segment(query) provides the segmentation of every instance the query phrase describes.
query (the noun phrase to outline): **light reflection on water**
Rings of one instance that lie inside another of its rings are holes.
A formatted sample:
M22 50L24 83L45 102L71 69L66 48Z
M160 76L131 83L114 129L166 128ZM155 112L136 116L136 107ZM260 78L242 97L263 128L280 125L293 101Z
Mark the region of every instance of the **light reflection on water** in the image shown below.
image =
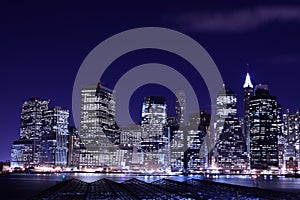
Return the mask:
M5 176L0 176L0 186L10 188L9 184L13 185L17 184L23 187L23 184L28 185L35 184L39 187L43 186L40 190L44 189L59 182L63 180L63 174L68 179L73 177L81 180L87 182L93 182L99 180L103 178L109 179L116 182L123 182L130 179L135 178L149 183L160 179L165 178L177 181L185 181L193 178L196 179L204 179L219 182L237 185L256 187L267 189L272 189L290 192L296 192L300 193L300 178L289 178L273 176L260 176L254 180L250 176L242 175L220 175L212 177L200 176L201 175L177 176L148 176L128 174L114 174L80 173L65 173L59 174L29 174L13 174ZM31 188L36 190L39 188Z
M75 174L70 174L69 177L73 177L86 182L93 182L98 180L104 178L120 183L130 179L135 178L149 183L165 178L178 181L185 181L193 178L202 179L203 179L203 176L192 175L186 176L181 175L179 176L168 176L160 175L162 176L154 175L144 175L124 174L105 174L85 173L73 173Z
M82 173L70 174L70 177L74 177L86 182L92 182L104 178L112 180L116 182L123 182L132 178L136 178L149 183L163 178L169 179L177 181L184 181L195 178L193 179L209 180L223 183L253 187L257 187L265 189L272 189L290 192L296 192L300 193L300 179L294 178L289 178L273 176L260 176L253 180L251 176L245 175L220 175L212 177L200 176L201 175L177 176L150 176L123 174L104 174Z

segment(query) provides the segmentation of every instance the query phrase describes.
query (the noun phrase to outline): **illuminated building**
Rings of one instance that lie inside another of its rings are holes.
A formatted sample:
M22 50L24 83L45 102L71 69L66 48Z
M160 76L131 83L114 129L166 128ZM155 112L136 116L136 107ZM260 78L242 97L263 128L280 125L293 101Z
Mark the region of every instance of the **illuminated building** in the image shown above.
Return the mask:
M220 169L233 171L245 169L247 161L246 147L245 138L243 137L242 128L239 121L237 114L237 95L233 93L229 88L225 88L225 93L220 93L217 98L216 113L217 122L215 125L215 130L219 138L217 145L217 162Z
M206 145L208 145L204 143L204 138L208 133L209 135L210 120L210 116L206 111L202 110L200 112L191 114L190 113L188 126L184 129L186 132L187 137L186 140L187 149L184 156L185 157L184 162L185 165L184 168L190 170L200 170L198 169L203 168L207 167L208 159L207 154L208 156Z
M178 90L176 94L176 104L175 108L176 116L175 123L177 123L179 125L183 125L185 124L186 112L186 97L184 91L180 90Z
M140 126L133 124L131 124L126 127L122 128L120 139L120 148L127 151L125 151L125 155L124 164L131 167L139 166L140 163L141 165L141 151L140 153L141 145L141 137L142 131Z
M255 89L255 96L251 97L249 103L250 130L250 163L251 169L259 169L278 168L279 164L278 145L278 139L281 135L281 128L282 124L281 117L281 106L277 102L276 96L270 96L268 86L266 85L258 85Z
M49 166L67 166L68 142L68 125L69 111L62 109L59 107L54 107L47 110L43 112L43 126L42 143L42 147L41 164Z
M11 163L12 167L19 167L30 166L32 162L33 156L33 140L17 140L13 142L11 149Z
M299 135L300 115L299 110L294 114L290 114L289 110L288 109L284 115L283 113L283 142L284 146L283 153L283 158L282 167L287 169L288 170L293 170L298 168L300 154L299 153L299 145L300 145L299 141L300 133Z
M80 137L86 149L80 154L80 166L85 167L112 166L119 165L118 161L119 161L117 150L120 143L120 132L118 127L115 121L115 95L113 91L99 83L82 88L81 93L81 116Z
M250 154L250 127L249 108L249 103L250 99L254 94L253 89L253 85L251 81L250 75L251 74L247 73L244 85L243 84L244 92L244 115L243 126L244 136L246 140L247 153L248 157L248 165L250 162L249 163Z
M166 102L164 97L154 96L145 97L142 105L142 119L141 123L142 131L141 144L142 154L142 158L145 168L150 168L157 169L158 167L162 167L167 164L168 159L167 154L168 156L167 149L168 137L164 134L164 126L166 125L167 115L167 107Z
M22 106L21 115L20 139L14 142L11 149L11 154L12 166L35 166L41 164L42 152L42 148L41 144L43 131L43 116L45 111L48 110L48 105L49 101L38 99L40 98L32 98L27 101L23 102Z
M37 98L32 98L22 104L21 118L20 139L14 142L11 149L12 166L46 166L67 165L67 161L68 143L67 139L68 135L68 123L69 111L61 109L60 107L55 107L48 110L49 101L41 100Z
M80 149L82 145L81 141L79 137L78 131L77 131L76 127L70 126L68 128L69 133L68 134L68 166L73 167L79 167L80 155Z

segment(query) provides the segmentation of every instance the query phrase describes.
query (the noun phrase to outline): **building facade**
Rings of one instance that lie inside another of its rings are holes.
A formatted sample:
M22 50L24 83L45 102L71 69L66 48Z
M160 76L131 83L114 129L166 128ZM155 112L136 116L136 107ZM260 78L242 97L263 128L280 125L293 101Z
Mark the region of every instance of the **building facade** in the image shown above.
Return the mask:
M35 166L67 166L68 139L67 141L68 133L68 124L69 112L68 110L64 110L59 107L48 108L49 104L49 101L38 99L40 98L32 98L27 101L24 101L22 105L21 115L20 136L19 140L14 141L11 148L11 154L12 166L24 167Z
M116 166L119 165L118 160L120 160L116 152L120 143L120 131L115 121L115 95L113 91L99 83L97 84L93 84L86 87L82 88L81 93L81 112L80 137L84 145L86 150L80 154L80 166L84 167Z
M217 122L215 125L215 129L216 133L219 137L217 144L217 162L219 169L223 170L227 170L234 171L246 169L247 162L246 143L245 139L242 132L242 128L239 122L237 114L237 95L230 90L229 88L225 88L225 93L220 93L217 98L216 114Z
M255 89L255 96L251 97L249 103L250 130L250 163L251 169L260 169L279 168L279 160L280 159L278 152L278 139L282 133L281 128L282 124L281 117L281 106L277 102L276 97L269 94L269 90L267 85L258 85Z
M142 105L142 117L141 126L142 130L141 143L142 158L143 166L147 169L156 169L161 168L168 164L168 150L167 148L169 139L168 136L164 134L164 128L167 122L167 107L166 102L164 97L154 96L145 97Z
M288 109L287 109L285 113L284 115L283 113L283 128L282 126L283 134L283 141L282 143L284 144L283 155L282 168L286 169L287 170L294 170L299 168L299 163L300 159L299 148L300 143L299 142L300 132L299 134L300 118L300 113L298 109L297 112L293 114L292 115Z
M246 139L246 143L248 160L248 164L250 163L250 121L249 110L249 106L250 98L254 95L253 86L252 82L251 81L250 75L251 74L247 73L244 85L243 84L244 94L244 115L243 126L244 138ZM248 165L248 167L249 169L250 165Z
M20 135L20 139L14 142L11 149L11 158L13 166L36 166L42 163L42 146L41 141L42 143L43 125L43 119L44 113L48 108L49 101L38 99L40 98L32 98L27 101L24 101L22 105L21 114Z
M60 107L54 107L44 111L43 117L43 126L42 143L42 147L41 164L49 166L67 166L68 150L68 136L69 132L68 128L69 122L68 123L69 115L69 111L65 110Z
M175 110L176 114L175 119L175 123L179 125L184 125L186 121L186 96L183 90L178 90L176 94L176 103Z
M199 112L190 114L189 117L189 122L185 129L186 133L186 147L184 164L186 169L191 171L192 170L197 171L206 167L207 167L208 161L208 154L207 143L206 145L207 140L203 139L208 135L209 135L210 121L210 116L206 111L202 110Z

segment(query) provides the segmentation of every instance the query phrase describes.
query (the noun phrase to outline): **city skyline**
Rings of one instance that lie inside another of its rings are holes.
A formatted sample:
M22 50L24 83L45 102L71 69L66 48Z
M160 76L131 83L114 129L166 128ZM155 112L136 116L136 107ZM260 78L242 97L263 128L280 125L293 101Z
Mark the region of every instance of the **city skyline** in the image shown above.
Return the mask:
M1 86L4 94L9 94L10 98L6 97L1 100L2 104L1 111L7 114L1 116L0 131L1 137L1 147L0 160L6 160L10 158L10 144L19 136L20 115L20 104L31 97L37 96L43 99L50 99L64 108L71 110L71 92L74 79L81 63L88 52L100 42L111 35L124 30L138 26L161 26L181 31L191 36L204 46L216 63L223 77L224 82L238 94L238 108L240 117L243 105L243 90L242 86L247 70L251 74L254 85L261 83L269 85L272 95L278 96L278 100L282 105L284 110L290 107L291 113L295 113L300 104L300 97L292 92L298 89L296 84L299 61L298 49L299 43L297 37L300 31L297 26L299 22L298 18L289 16L286 10L293 12L300 7L295 2L269 4L264 3L247 5L238 4L234 6L225 4L215 9L208 3L204 3L202 8L194 9L192 5L185 5L180 13L180 17L175 17L179 4L174 4L174 8L166 11L161 8L153 8L144 13L141 11L134 15L129 14L131 10L126 13L115 11L121 15L115 20L108 10L100 14L98 10L94 9L88 14L88 10L83 8L84 12L87 16L82 19L74 18L63 19L65 7L71 6L67 13L72 17L80 5L64 5L58 10L55 18L50 8L44 8L28 14L24 8L17 16L24 15L24 19L13 17L9 19L5 16L11 16L16 12L13 5L4 5L5 10L1 12L7 22L3 24L5 31L0 33L3 46L1 50L3 57L1 61ZM255 26L251 27L238 26L234 28L218 26L218 22L214 23L215 27L209 28L201 23L197 29L182 27L174 22L178 20L185 20L191 24L193 18L205 19L205 9L212 10L216 13L221 13L230 18L227 20L234 20L234 14L231 18L225 14L231 9L236 13L251 12L256 15L256 10L265 9L270 19L262 23L255 17ZM122 58L114 63L115 66L125 65L118 73L121 75L133 66L137 64L151 61L164 62L176 68L187 65L185 62L167 53L148 51L131 53ZM209 111L209 102L207 90L203 82L196 89L198 95L203 96L200 100L203 108ZM117 70L112 69L103 81L109 85L117 80L109 81L110 75ZM137 96L148 96L152 92L150 87L148 92L142 89ZM190 75L191 83L198 84L199 79ZM19 9L23 6L29 11L33 11L30 5L17 5ZM91 21L91 25L85 25L93 14L97 16ZM158 17L150 19L144 16L154 16L154 13L159 13ZM271 11L275 6L277 14L275 18ZM132 20L132 24L127 25L128 18ZM121 20L122 16L127 16L127 20ZM186 14L192 14L188 21ZM34 18L38 13L41 18ZM250 66L248 70L246 66L248 62ZM184 73L189 77L189 71ZM70 36L73 29L75 34ZM141 101L137 98L134 103ZM107 15L109 19L103 19ZM280 16L287 20L281 20ZM87 32L91 30L96 33ZM121 26L117 26L120 21ZM163 88L160 93L164 92Z
M100 166L121 169L133 169L137 167L146 170L165 170L170 169L179 171L186 170L218 169L225 173L254 169L273 169L282 170L293 166L298 167L299 153L299 136L297 120L289 121L289 117L283 119L281 105L277 103L277 96L271 96L267 85L256 85L254 90L249 73L247 73L244 85L244 99L245 109L243 118L237 118L237 95L231 89L224 85L216 100L216 117L213 122L210 115L204 110L189 115L188 124L182 122L187 121L182 114L186 106L185 92L179 91L180 103L176 101L176 116L167 115L167 106L165 97L155 96L145 97L142 105L141 120L135 127L131 125L124 129L117 125L115 119L115 92L99 83L86 86L81 89L81 106L79 143L74 143L76 136L73 127L68 128L69 111L56 106L49 109L49 101L32 98L22 104L20 139L15 141L12 146L11 163L12 167L47 166L67 166L75 157L79 157L79 162L72 166L81 170L87 167L93 169ZM67 150L72 146L80 149ZM290 123L294 124L290 129Z

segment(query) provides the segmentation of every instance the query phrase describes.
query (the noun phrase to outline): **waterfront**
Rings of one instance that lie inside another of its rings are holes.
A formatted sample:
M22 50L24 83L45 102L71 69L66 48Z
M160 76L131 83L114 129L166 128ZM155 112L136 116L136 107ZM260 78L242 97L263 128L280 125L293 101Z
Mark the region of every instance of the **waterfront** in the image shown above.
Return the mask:
M107 174L85 173L60 173L54 173L52 174L9 174L0 176L0 188L1 196L4 196L8 199L25 199L29 198L46 189L60 182L64 179L76 178L85 182L89 183L105 178L120 183L133 178L150 183L164 178L182 182L191 179L210 180L229 184L233 184L251 187L258 187L264 189L276 190L281 191L293 193L300 193L300 178L288 178L272 176L259 176L255 181L255 185L253 180L250 176L236 175L224 175L214 176L209 178L205 176L194 175L184 176L144 176L125 174Z

